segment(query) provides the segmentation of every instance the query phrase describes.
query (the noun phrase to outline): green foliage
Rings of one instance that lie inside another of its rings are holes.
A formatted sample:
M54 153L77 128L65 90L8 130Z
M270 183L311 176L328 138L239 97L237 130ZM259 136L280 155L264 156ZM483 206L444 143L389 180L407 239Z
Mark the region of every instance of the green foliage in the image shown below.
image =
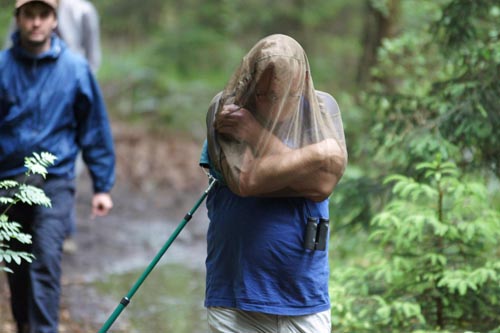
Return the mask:
M13 17L14 10L13 9L13 5L11 1L4 0L0 0L0 36L5 36L7 39L7 33L9 25ZM0 39L0 48L3 48L4 43L4 39Z
M500 112L497 101L500 88L498 77L500 67L498 21L500 14L500 4L499 0L475 1L449 0L429 1L401 0L401 17L394 19L400 22L400 32L396 37L384 39L378 53L378 62L372 70L372 80L366 90L360 92L355 109L361 109L364 116L345 122L348 136L349 160L348 170L354 165L357 170L355 179L351 179L348 171L338 192L332 209L340 215L337 219L342 225L367 224L373 215L382 208L390 194L381 185L385 176L392 173L399 173L414 177L419 181L422 173L413 167L439 154L445 159L454 160L461 170L471 174L491 175L490 179L483 179L490 184L495 184L494 177L499 175L500 139L496 129L500 127ZM372 1L383 14L387 1ZM490 186L493 197L500 189Z
M45 178L47 174L47 167L52 166L57 158L53 155L47 152L43 152L39 154L34 151L33 156L29 157L25 157L24 165L27 169L26 175L28 176L38 174Z
M468 1L457 0L446 3L437 20L428 23L418 31L409 31L392 40L386 40L379 54L379 63L373 72L376 81L366 99L367 107L378 112L373 115L374 128L372 134L376 139L370 147L377 150L379 159L383 159L386 165L401 171L408 170L408 166L423 161L428 156L438 153L457 159L459 166L471 170L478 167L487 168L498 174L500 157L500 137L493 129L500 127L500 114L497 101L500 85L497 78L500 71L500 45L498 25L498 1ZM426 150L419 149L421 138L426 141ZM402 157L401 147L405 148L407 155ZM447 145L441 145L445 139Z
M332 216L341 244L332 249L334 257L331 280L332 320L336 332L374 333L379 332L423 333L436 332L499 332L500 256L498 249L500 221L497 178L487 177L498 173L500 137L494 130L500 126L497 98L500 87L498 83L498 18L500 11L499 1L408 1L401 1L401 32L396 38L384 40L379 52L377 65L372 70L373 80L368 89L359 94L361 104L353 107L364 109L365 118L348 119L346 123L357 124L355 129L347 129L350 160L346 173L332 199ZM368 250L360 254L358 245L365 239L358 235L369 232L371 242L363 246ZM383 14L386 1L372 1ZM442 156L430 163L434 156Z
M364 264L346 268L333 269L331 291L333 324L342 332L418 332L472 330L482 332L491 332L500 329L498 314L500 310L500 254L497 249L500 241L500 213L492 207L487 190L483 184L463 179L455 164L437 158L432 163L420 163L416 169L423 174L423 181L401 175L392 175L386 178L386 184L392 184L393 197L381 212L373 218L370 239L376 247L366 255Z
M442 18L433 26L435 34L442 47L443 52L454 69L454 74L449 76L446 80L435 84L433 95L438 99L444 101L440 115L442 119L439 128L445 137L463 150L467 150L472 156L465 162L472 166L487 166L498 174L500 170L500 135L495 131L500 125L500 111L498 107L498 93L500 89L498 78L500 71L500 30L498 26L498 20L500 16L500 1L492 0L473 2L458 0L452 2L444 8ZM465 17L462 13L465 9L469 13Z
M164 129L186 130L198 138L205 135L205 113L211 98L222 89L243 56L257 40L271 33L283 33L290 34L303 44L309 57L316 87L337 96L340 91L353 88L359 43L353 41L361 29L362 19L359 15L362 2L318 0L311 2L300 0L271 1L265 0L220 0L205 2L197 0L178 1L170 0L149 0L142 2L127 0L110 0L94 3L100 12L104 53L103 64L98 74L110 111L114 117L140 122ZM123 31L124 24L133 28Z
M7 213L10 208L18 203L22 203L30 205L41 205L47 207L51 206L50 200L45 194L43 190L35 186L26 183L33 175L39 175L45 178L47 174L47 167L53 164L56 158L54 155L46 152L39 154L35 152L32 157L26 157L24 165L27 169L24 182L20 182L13 180L4 180L0 181L0 204L3 210L0 214L0 262L21 264L22 260L30 262L34 259L32 254L25 252L18 252L10 250L7 243L12 240L16 240L24 244L31 244L31 235L23 233L21 229L21 225L17 222L9 220ZM10 269L4 266L0 266L0 270L12 272Z

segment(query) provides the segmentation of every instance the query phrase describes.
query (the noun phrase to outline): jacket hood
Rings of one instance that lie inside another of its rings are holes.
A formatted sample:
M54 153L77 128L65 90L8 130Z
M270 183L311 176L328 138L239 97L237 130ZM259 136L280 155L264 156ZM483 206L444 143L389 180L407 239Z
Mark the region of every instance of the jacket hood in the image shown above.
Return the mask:
M51 38L51 46L49 50L40 54L35 55L28 52L21 46L20 34L17 30L12 36L12 40L13 44L12 48L14 56L22 59L29 60L57 59L62 52L66 49L65 43L54 33L52 33Z

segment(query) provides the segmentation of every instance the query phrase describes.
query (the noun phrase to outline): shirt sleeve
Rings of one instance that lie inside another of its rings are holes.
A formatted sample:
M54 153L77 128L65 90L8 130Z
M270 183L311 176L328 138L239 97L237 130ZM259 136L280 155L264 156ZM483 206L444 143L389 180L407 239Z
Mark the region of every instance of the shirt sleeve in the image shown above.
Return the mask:
M77 115L78 137L77 139L82 151L82 156L89 170L93 183L93 188L95 193L110 192L115 180L115 156L111 129L102 95L96 80L90 69L87 66L87 73L81 80L78 94L75 106Z

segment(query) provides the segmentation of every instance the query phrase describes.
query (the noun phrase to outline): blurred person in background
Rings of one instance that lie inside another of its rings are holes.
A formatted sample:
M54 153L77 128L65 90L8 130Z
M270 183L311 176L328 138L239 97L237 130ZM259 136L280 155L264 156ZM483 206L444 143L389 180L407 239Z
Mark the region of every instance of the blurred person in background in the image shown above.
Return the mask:
M89 0L58 0L58 13L57 11L58 25L55 32L63 39L69 48L85 57L89 63L92 70L96 73L101 65L102 55L100 41L100 29L98 13L94 5ZM4 48L9 48L12 44L11 37L17 28L15 20L13 20L10 25L6 39Z
M101 64L102 57L100 41L100 30L98 13L94 5L89 0L58 0L58 9L57 14L58 24L55 31L70 49L85 57L94 73L96 74ZM67 238L65 240L63 247L65 253L72 254L77 251L77 245L74 239L76 231L76 216L75 221L69 226ZM15 20L12 20L7 36L5 44L5 49L12 45L11 35L16 31L17 27ZM80 154L76 164L76 175L80 175L84 168L84 164Z
M11 250L32 253L35 258L32 263L23 262L19 265L13 262L6 264L14 273L7 274L11 295L11 306L18 333L58 333L59 307L61 288L61 266L63 242L74 219L75 181L75 161L80 150L90 173L93 185L92 216L105 216L111 210L113 203L109 193L114 183L115 175L115 158L111 131L102 94L90 66L84 57L70 50L54 32L57 26L57 0L16 0L15 7L16 32L12 35L12 47L0 53L0 179L20 179L25 173L24 158L35 152L48 152L58 157L54 165L49 167L46 179L38 179L37 183L51 200L51 208L19 204L11 207L8 212L10 219L22 224L22 232L32 235L32 244L26 245L13 239L7 244Z
M207 116L207 140L203 148L200 162L218 181L208 195L206 203L210 222L207 235L206 288L205 302L210 332L225 333L252 332L331 333L330 301L328 289L329 275L328 248L329 197L343 174L348 160L340 111L335 100L330 94L315 90L306 54L298 42L286 35L271 35L261 40L248 52L222 92L215 96L210 105Z
M96 9L90 1L84 0L59 0L58 19L58 32L69 48L84 56L88 61L92 70L96 73L100 67L102 55L101 56L100 36L99 17Z

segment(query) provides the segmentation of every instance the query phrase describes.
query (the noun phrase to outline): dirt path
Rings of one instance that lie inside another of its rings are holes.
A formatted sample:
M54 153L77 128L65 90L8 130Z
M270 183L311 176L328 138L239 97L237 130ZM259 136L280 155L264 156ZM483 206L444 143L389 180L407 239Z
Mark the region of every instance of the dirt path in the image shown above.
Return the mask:
M179 223L196 202L206 187L207 179L203 172L197 165L200 143L181 136L154 136L141 129L114 126L117 157L117 183L112 193L115 205L111 214L104 218L93 220L89 218L91 195L89 177L85 172L79 178L77 200L78 230L75 239L79 250L73 254L65 254L63 260L63 283L60 333L85 333L97 331L117 305L119 300L104 299L93 290L88 288L88 284L112 273L121 273L144 267L151 261ZM186 227L159 263L181 262L196 269L204 270L205 238L207 223L205 204L202 204ZM0 333L15 333L8 305L9 294L6 286L4 274L0 274ZM127 322L122 320L119 325L113 327L116 332L126 332Z

